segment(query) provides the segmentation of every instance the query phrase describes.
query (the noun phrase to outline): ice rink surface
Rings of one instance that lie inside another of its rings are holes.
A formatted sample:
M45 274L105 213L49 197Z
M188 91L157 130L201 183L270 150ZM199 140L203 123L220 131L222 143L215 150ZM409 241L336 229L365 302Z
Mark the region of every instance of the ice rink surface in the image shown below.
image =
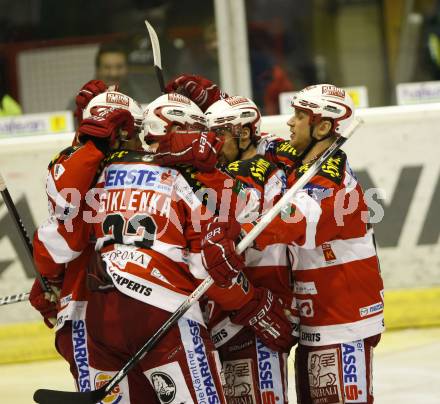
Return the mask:
M380 344L375 350L374 379L375 403L380 404L440 404L440 327L432 329L410 329L385 333ZM33 404L32 396L35 389L43 387L56 389L73 390L73 383L66 363L61 360L26 363L0 366L0 390L2 394L1 403L10 404ZM296 403L293 384L289 388L290 403ZM293 369L293 362L290 362L289 369Z

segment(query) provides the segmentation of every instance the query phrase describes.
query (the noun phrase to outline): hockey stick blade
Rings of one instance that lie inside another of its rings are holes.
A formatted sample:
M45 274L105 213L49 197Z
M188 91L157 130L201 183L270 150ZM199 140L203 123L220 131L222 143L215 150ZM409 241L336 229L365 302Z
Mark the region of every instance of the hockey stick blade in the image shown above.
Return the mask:
M33 398L36 403L45 404L90 404L97 403L103 400L107 395L106 385L99 389L91 391L85 392L72 392L60 391L45 389L40 389L35 392Z
M161 91L164 95L166 93L161 60L161 55L160 46L157 34L151 24L146 20L144 21L148 31L152 48L153 53L154 67Z

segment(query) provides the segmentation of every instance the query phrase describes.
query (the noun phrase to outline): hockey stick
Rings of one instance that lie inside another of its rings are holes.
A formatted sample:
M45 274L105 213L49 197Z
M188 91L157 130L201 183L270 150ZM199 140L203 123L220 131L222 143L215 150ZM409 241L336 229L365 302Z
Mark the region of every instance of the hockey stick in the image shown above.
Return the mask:
M127 374L153 347L184 314L194 302L200 298L214 282L212 278L208 276L181 305L162 326L136 353L116 375L112 377L108 383L96 390L87 392L70 392L42 389L37 390L34 394L34 399L37 403L44 404L87 404L96 403L100 401L109 394L113 389ZM248 247L252 244L255 239L264 229L281 211L285 206L290 204L293 196L306 185L319 169L323 163L337 151L354 132L363 121L355 120L342 136L337 139L324 153L267 213L262 217L260 221L242 240L237 246L236 250L240 254Z
M5 296L4 297L0 297L0 306L5 305L16 303L29 300L29 297L30 293L28 292L23 292L23 293Z
M0 172L0 190L3 199L16 227L22 241L26 248L25 247L26 254L31 262L33 263L33 247L29 237L25 228L21 220L18 212L7 188L5 181L3 177ZM33 264L34 271L41 284L44 291L47 292L51 292L51 289L47 281L36 269Z
M154 29L150 23L146 20L144 21L148 31L152 48L153 54L154 66L156 74L159 84L161 92L164 94L166 93L161 60L161 54L159 41L156 33Z

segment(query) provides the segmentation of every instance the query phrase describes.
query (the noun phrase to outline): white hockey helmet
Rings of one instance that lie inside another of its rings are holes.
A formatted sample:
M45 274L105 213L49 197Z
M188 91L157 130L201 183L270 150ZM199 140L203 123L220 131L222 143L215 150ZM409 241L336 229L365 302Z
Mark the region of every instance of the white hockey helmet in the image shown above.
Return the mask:
M136 101L130 97L122 93L115 91L106 91L94 97L89 103L83 112L83 119L90 117L93 111L94 110L98 110L102 108L119 108L128 110L134 118L135 126L139 132L143 130L143 111L141 105Z
M150 103L147 107L144 114L144 123L145 127L144 140L143 144L148 141L153 142L160 142L163 136L167 134L173 125L179 125L182 131L203 130L207 130L207 121L203 113L199 107L187 97L176 93L169 93L161 96Z
M331 132L339 135L344 132L351 123L354 118L354 105L353 101L346 91L331 84L320 84L307 87L295 94L291 104L294 108L307 112L310 116L310 123L313 125L323 119L327 119L331 120L332 124Z
M240 96L232 96L215 102L205 112L210 130L214 130L218 128L227 127L230 129L233 134L241 133L241 129L245 126L249 126L251 130L251 139L257 139L260 135L261 114L258 108L254 102L248 98Z

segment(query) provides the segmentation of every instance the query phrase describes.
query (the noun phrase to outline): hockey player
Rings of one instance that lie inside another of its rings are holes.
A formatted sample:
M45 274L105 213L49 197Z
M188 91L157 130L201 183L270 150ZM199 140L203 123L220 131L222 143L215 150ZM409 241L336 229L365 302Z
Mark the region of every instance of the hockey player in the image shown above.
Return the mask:
M167 317L166 310L172 311L194 287L193 279L187 268L185 256L181 243L187 244L182 232L189 232L193 238L200 239L185 222L190 216L191 209L198 206L197 199L178 172L149 163L150 157L144 153L121 150L109 157L101 177L104 191L100 200L100 218L93 228L98 237L96 245L106 263L107 272L120 292L112 291L91 293L87 305L86 322L90 338L89 346L91 371L96 387L123 365L124 355L141 345L155 329L155 325L163 323ZM195 307L173 332L167 336L143 364L145 373L156 389L161 400L169 399L170 394L183 401L194 399L201 403L207 397L214 402L224 402L216 369L215 356L209 339L200 337L207 332L200 325L200 313ZM83 135L100 136L105 122L110 140L114 138L115 121L113 115L119 112L108 108L96 108L97 115L83 121L80 128ZM206 118L193 109L190 101L179 95L169 95L172 107L168 117L177 121L187 119L187 123L196 124ZM132 333L127 334L122 323L117 329L114 325L126 319L120 313L146 318L141 327L133 329ZM77 244L76 251L84 246L89 230L83 221L74 227L78 236L72 236ZM127 401L127 387L121 383L116 397ZM109 305L116 309L102 316ZM118 358L114 356L116 345L121 354ZM122 125L129 127L129 122L117 121ZM120 227L121 221L127 221L127 227ZM143 302L125 297L124 293ZM241 299L240 304L245 304L246 300ZM185 238L192 239L187 233Z
M272 222L255 241L259 248L278 243L287 243L294 257L294 287L296 302L300 315L300 339L295 358L297 396L299 404L336 403L373 403L372 374L372 353L384 329L383 312L383 286L371 227L365 220L368 211L360 185L349 166L344 151L339 151L322 165L320 170L293 200L289 215L286 211ZM354 116L353 102L344 90L328 84L306 87L296 95L292 104L296 112L287 123L291 129L291 143L303 156L303 164L289 176L288 184L292 185L350 124Z
M289 284L290 279L287 264L287 255L285 246L271 246L262 253L255 250L245 254L250 267L245 270L247 277L255 288L254 298L246 305L246 310L235 312L235 323L231 322L227 312L221 310L219 304L212 300L208 304L207 309L212 337L216 346L220 347L223 365L228 374L227 378L226 393L228 402L234 402L238 399L261 403L272 394L276 394L281 403L287 401L284 391L286 387L283 382L286 375L286 355L294 341L292 334L292 325L284 314L278 299L283 301L284 307L290 308L293 296ZM253 102L243 97L229 97L213 104L206 112L211 128L225 141L218 154L218 159L222 164L224 172L202 173L191 167L184 169L183 173L194 189L212 188L223 196L225 179L233 177L234 181L230 186L238 195L240 220L248 220L272 205L273 200L282 193L285 182L285 174L273 164L256 154L256 140L259 139L260 113ZM266 360L265 356L271 356L270 364L274 368L272 380L276 388L272 389L267 386L260 390L261 385L258 374L258 365ZM146 116L147 126L149 119L159 127L162 111L166 109L166 95L149 106ZM249 320L263 307L270 308L264 320L271 318L273 330L262 328L259 323L249 327ZM226 216L229 222L235 220L235 201L223 197L218 203L219 214L224 216L224 208L229 211ZM214 231L226 231L229 235L236 226L229 223L216 223ZM231 280L220 279L214 274L218 284L224 288L225 294L231 295L227 288L231 285ZM214 250L209 254L205 254L205 260L216 259L217 255ZM233 265L238 270L245 267L243 263L236 260ZM160 145L163 141L157 135L156 139ZM277 294L274 300L270 288ZM166 119L162 118L162 125L166 124ZM225 251L231 245L224 245ZM243 391L239 386L247 386ZM169 163L175 164L177 160Z
M86 311L91 288L94 281L94 274L86 271L93 255L94 245L92 239L82 252L78 244L82 235L74 234L71 230L79 226L77 212L83 208L85 195L93 184L106 153L109 149L109 142L104 137L127 119L127 111L123 112L117 110L110 118L101 120L99 129L95 124L93 133L81 135L82 144L75 138L74 145L61 152L49 163L46 187L49 203L49 219L39 227L34 238L34 257L37 268L49 281L53 290L57 291L58 295L43 292L37 280L32 287L30 298L32 305L41 312L47 325L51 328L55 326L55 345L59 353L67 360L79 391L87 391L94 388L95 384L90 372L90 360L86 319ZM134 100L118 92L110 92L99 97L101 106L124 108L135 118L137 130L142 128L143 111ZM96 108L96 101L88 106L90 100L96 95L106 90L106 86L101 82L92 81L83 86L77 97L77 106L86 119L91 117L91 109ZM128 384L133 396L149 397L150 403L158 402L154 391L141 373L135 371L128 374ZM117 102L126 101L122 105Z
M280 302L282 307L295 313L286 246L282 244L273 244L261 251L251 248L246 251L243 271L258 292L253 302L258 310L249 303L245 309L230 313L223 311L213 302L210 303L210 318L211 335L219 351L226 378L225 394L230 403L245 399L250 402L263 403L276 399L280 403L287 403L287 356L296 339L292 336L292 332L297 335L297 330L286 326L283 320L284 313L273 308ZM285 185L285 174L272 163L257 153L261 119L259 110L252 101L244 97L236 96L217 101L208 108L206 112L210 129L215 131L224 138L225 144L219 158L219 162L224 164L224 170L235 179L236 184L234 188L240 200L245 200L246 207L236 216L240 222L248 222L254 220L272 206L284 191ZM230 244L224 245L214 237L203 248L204 263L217 283L228 287L233 281L224 276L224 269L218 264L219 256L215 254L215 250L230 248ZM264 308L273 310L269 316L273 324L269 328L269 321L262 326L263 322L255 321L255 313ZM210 223L206 231L212 232L219 231L219 239L224 229L221 223ZM261 327L274 338L261 337L262 332ZM270 368L270 372L262 375L261 370L266 367Z

